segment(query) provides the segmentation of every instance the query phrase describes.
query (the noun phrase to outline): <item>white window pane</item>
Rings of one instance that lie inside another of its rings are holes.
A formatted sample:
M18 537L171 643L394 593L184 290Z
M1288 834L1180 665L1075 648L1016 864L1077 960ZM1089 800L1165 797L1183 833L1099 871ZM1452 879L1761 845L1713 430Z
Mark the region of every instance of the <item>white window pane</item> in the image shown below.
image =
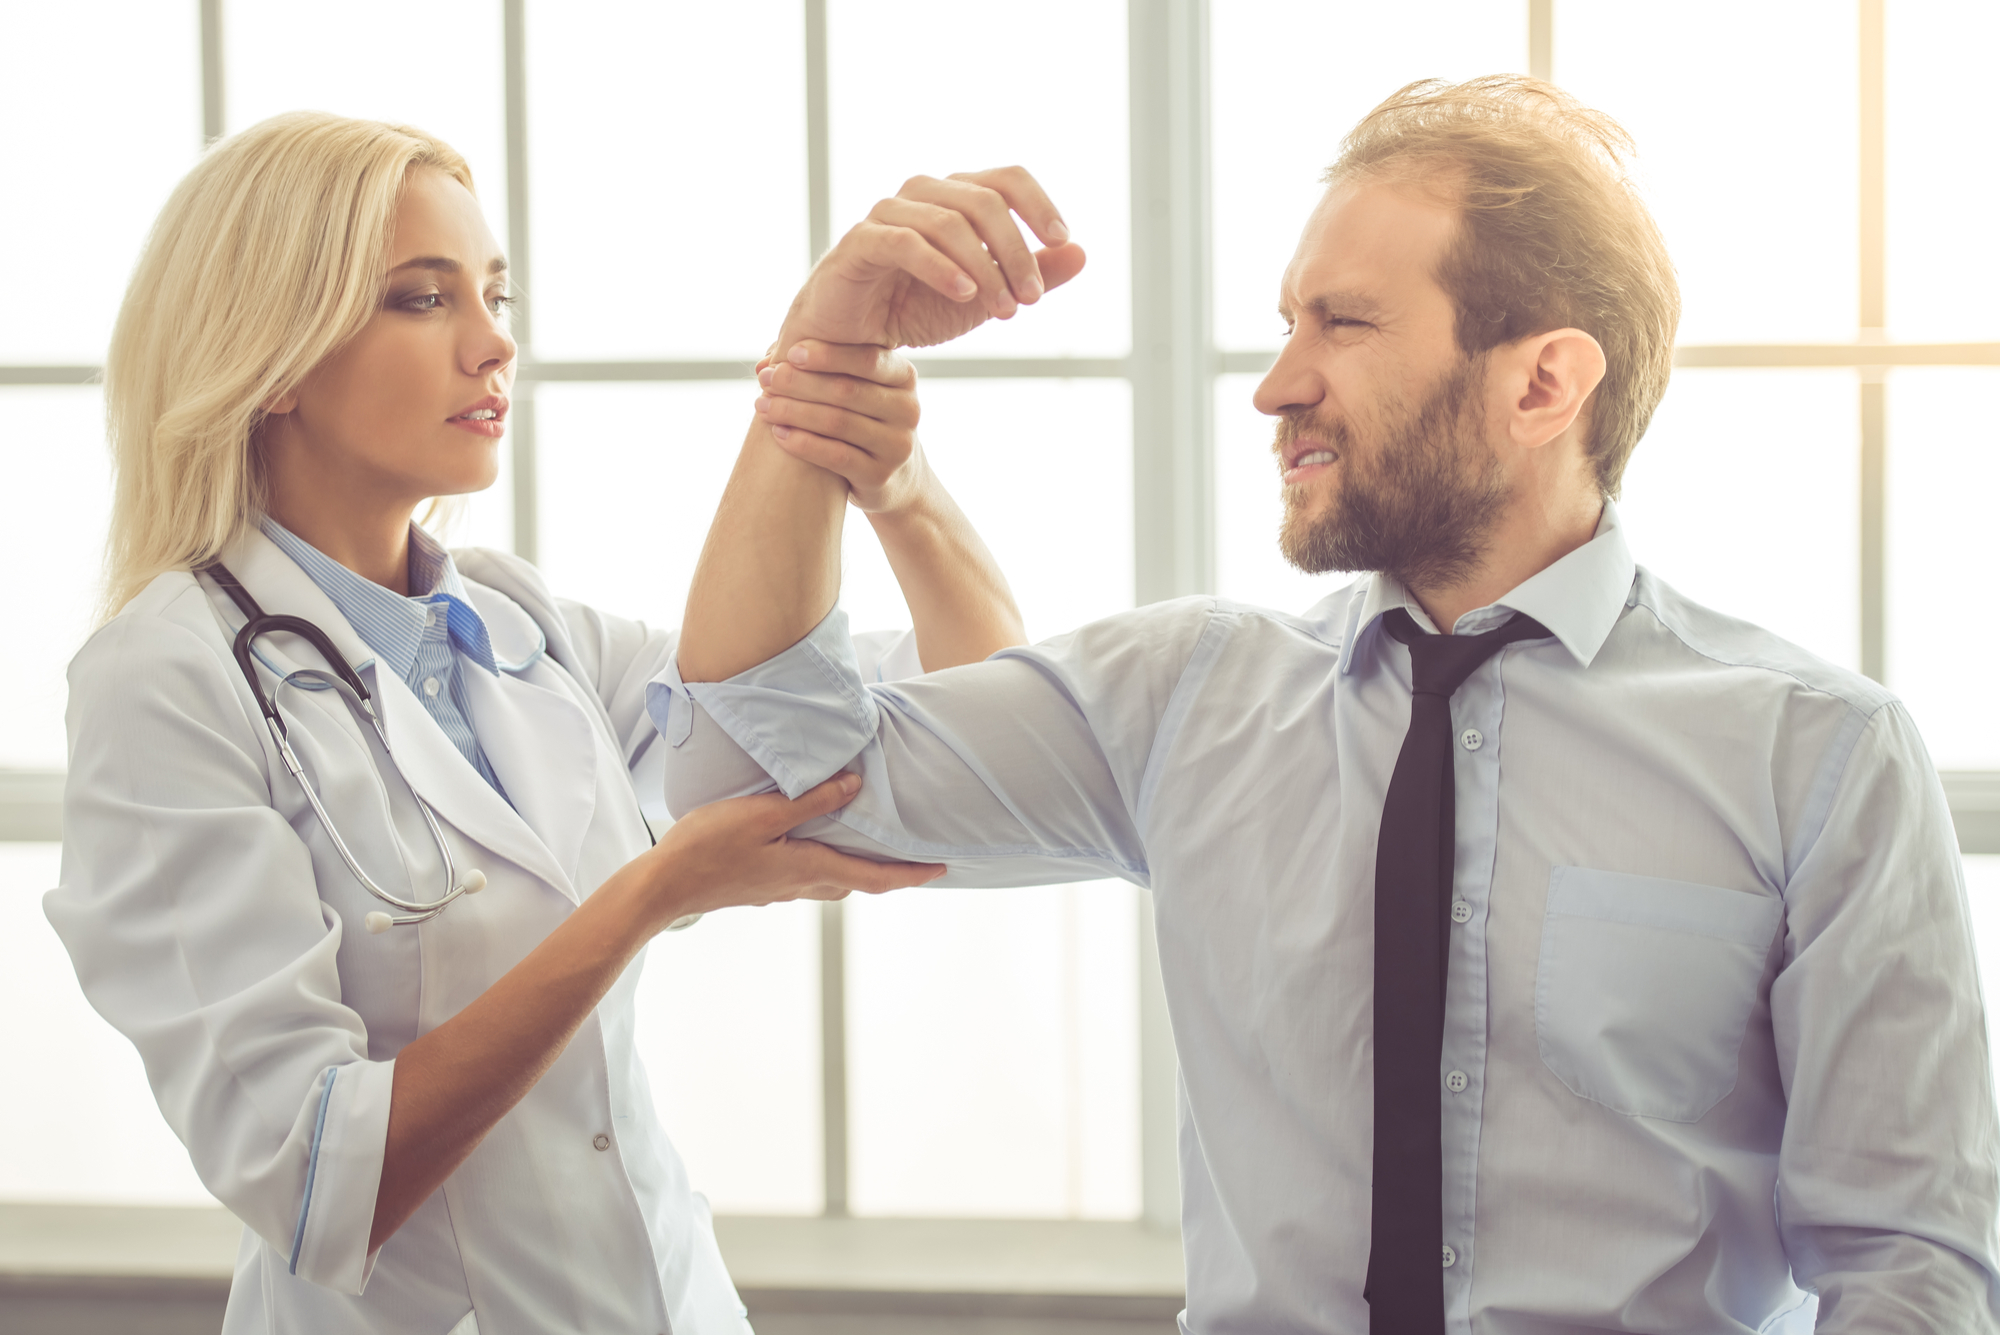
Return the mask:
M201 147L198 5L152 0L88 4L9 4L0 23L0 176L9 185L0 223L0 364L98 364L103 358L119 302L146 233L173 186L192 164Z
M741 382L546 384L536 390L537 442L540 500L540 564L555 591L618 614L665 626L679 626L700 547L753 413L756 385L747 378Z
M921 435L930 463L986 542L1009 580L1031 639L1045 638L1133 605L1130 386L1120 380L933 380L919 386L924 408ZM909 616L867 521L850 512L846 533L843 602L855 629L908 625Z
M7 1073L8 1096L0 1099L0 1200L142 1204L213 1204L182 1147L157 1111L137 1050L91 1009L80 988L66 951L43 915L40 896L57 884L60 845L0 842L0 1011L14 1020L0 1028L0 1069Z
M948 347L951 355L1123 355L1129 346L1129 215L1127 53L1124 0L1021 0L999 16L984 7L913 0L831 0L828 16L832 222L835 239L910 177L1019 165L1036 174L1090 260L1079 278L1008 322L991 322ZM982 77L1015 84L1006 95L985 96L974 90Z
M1122 881L1011 890L920 890L848 901L851 1204L860 1214L1130 1218L1139 1211L1137 1075L1137 892Z
M0 661L0 697L10 702L0 713L0 767L61 767L67 762L63 716L68 662L94 627L110 498L101 391L94 386L0 387L0 474L9 480L0 500L0 567L33 576L13 579L9 604L18 625L35 627L33 635L16 635Z
M1710 608L1757 624L1840 666L1859 667L1859 423L1856 379L1850 370L1683 370L1676 372L1663 404L1629 464L1619 508L1635 560L1684 595Z
M1587 104L1615 116L1637 140L1640 172L1680 277L1685 307L1678 340L1684 343L1852 339L1857 321L1857 13L1855 0L1690 0L1665 8L1613 0L1558 0L1554 7L1555 79Z
M594 0L590 3L530 4L527 52L530 168L533 214L532 331L537 354L551 360L755 356L772 340L807 267L803 6L798 0L761 0L727 5Z
M282 112L305 109L411 125L450 143L470 164L489 226L503 245L507 242L502 7L494 0L347 0L337 5L280 4L257 0L226 2L224 22L227 128L233 132Z
M1217 592L1227 599L1299 614L1353 578L1344 574L1307 575L1287 563L1277 546L1283 511L1280 478L1271 448L1277 420L1256 411L1250 398L1262 377L1255 375L1230 375L1217 378L1215 391L1217 426L1215 445Z
M1982 699L1992 663L2000 656L2000 630L1978 600L1992 565L1992 496L2000 491L2000 432L1991 407L2000 395L2000 370L1977 368L1904 368L1893 371L1887 386L1888 685L1907 702L1936 764L1947 769L2000 769L2000 720Z
M1885 7L1888 216L1888 321L1899 339L1984 340L2000 339L2000 253L1993 244L1993 219L2000 214L2000 175L1991 170L1991 147L2000 135L2000 113L1992 95L1992 53L2000 47L2000 6L1956 0L1896 0Z
M684 932L663 934L652 943L638 997L638 1047L649 1071L655 1103L665 1128L688 1165L691 1182L720 1213L813 1214L823 1208L822 1135L819 1042L817 903L804 902L715 912Z
M1216 340L1224 348L1275 348L1283 339L1276 311L1278 284L1310 211L1322 193L1318 177L1338 157L1339 141L1367 112L1404 84L1429 76L1454 79L1526 69L1526 6L1481 0L1436 0L1420 5L1387 5L1351 0L1232 0L1212 6L1213 203Z

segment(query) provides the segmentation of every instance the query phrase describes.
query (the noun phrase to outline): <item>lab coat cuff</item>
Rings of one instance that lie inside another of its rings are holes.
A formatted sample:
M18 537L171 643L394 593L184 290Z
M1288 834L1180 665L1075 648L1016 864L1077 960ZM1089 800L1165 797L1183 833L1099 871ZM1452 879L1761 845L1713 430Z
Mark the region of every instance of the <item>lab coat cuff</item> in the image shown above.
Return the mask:
M362 1061L328 1069L317 1092L320 1101L304 1193L290 1263L291 1272L316 1285L349 1295L363 1294L377 1257L369 1248L385 1150L395 1063Z
M648 711L666 741L678 749L692 733L694 706L699 705L792 799L845 768L876 735L879 709L864 685L844 612L836 606L804 639L773 658L723 682L689 684L680 679L677 656L647 686Z

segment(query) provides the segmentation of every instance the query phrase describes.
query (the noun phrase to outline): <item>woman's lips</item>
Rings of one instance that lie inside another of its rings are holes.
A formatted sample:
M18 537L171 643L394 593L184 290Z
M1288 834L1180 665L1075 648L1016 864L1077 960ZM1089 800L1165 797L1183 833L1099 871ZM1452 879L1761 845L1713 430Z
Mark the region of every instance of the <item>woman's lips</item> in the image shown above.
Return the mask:
M504 410L476 409L467 413L447 419L449 424L482 436L497 438L504 434Z

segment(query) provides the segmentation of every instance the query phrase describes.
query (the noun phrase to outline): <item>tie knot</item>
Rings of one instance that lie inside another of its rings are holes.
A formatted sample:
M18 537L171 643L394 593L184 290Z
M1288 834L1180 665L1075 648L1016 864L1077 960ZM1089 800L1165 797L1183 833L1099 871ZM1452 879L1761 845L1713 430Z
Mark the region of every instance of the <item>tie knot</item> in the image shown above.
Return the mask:
M1449 698L1481 664L1510 642L1550 636L1550 631L1531 618L1517 612L1508 622L1494 630L1475 635L1425 634L1403 608L1395 608L1384 614L1383 623L1391 634L1409 647L1412 659L1413 691L1418 694L1434 694Z

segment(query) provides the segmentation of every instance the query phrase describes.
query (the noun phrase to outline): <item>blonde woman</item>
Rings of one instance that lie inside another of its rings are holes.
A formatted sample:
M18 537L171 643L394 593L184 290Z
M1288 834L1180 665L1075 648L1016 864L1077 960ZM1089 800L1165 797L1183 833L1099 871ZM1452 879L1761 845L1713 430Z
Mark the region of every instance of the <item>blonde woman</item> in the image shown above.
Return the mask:
M446 552L411 519L425 499L477 491L494 481L516 355L507 327L505 261L483 221L464 160L441 141L402 127L300 113L265 122L213 148L168 201L133 278L107 358L106 391L117 478L108 572L110 617L73 661L62 883L45 901L92 1004L140 1050L159 1104L208 1188L246 1224L225 1331L743 1331L747 1328L706 1214L656 1116L633 1044L633 995L645 942L707 910L920 884L942 868L855 860L786 833L850 799L860 781L847 775L789 802L776 793L717 803L650 840L633 782L661 742L647 711L648 685L672 657L673 635L553 597L532 565L495 551ZM981 657L1022 637L1003 577L914 452L915 399L907 366L880 350L819 347L810 383L825 441L845 442L854 498L868 509L920 615L916 645L862 644L860 655L891 675Z

